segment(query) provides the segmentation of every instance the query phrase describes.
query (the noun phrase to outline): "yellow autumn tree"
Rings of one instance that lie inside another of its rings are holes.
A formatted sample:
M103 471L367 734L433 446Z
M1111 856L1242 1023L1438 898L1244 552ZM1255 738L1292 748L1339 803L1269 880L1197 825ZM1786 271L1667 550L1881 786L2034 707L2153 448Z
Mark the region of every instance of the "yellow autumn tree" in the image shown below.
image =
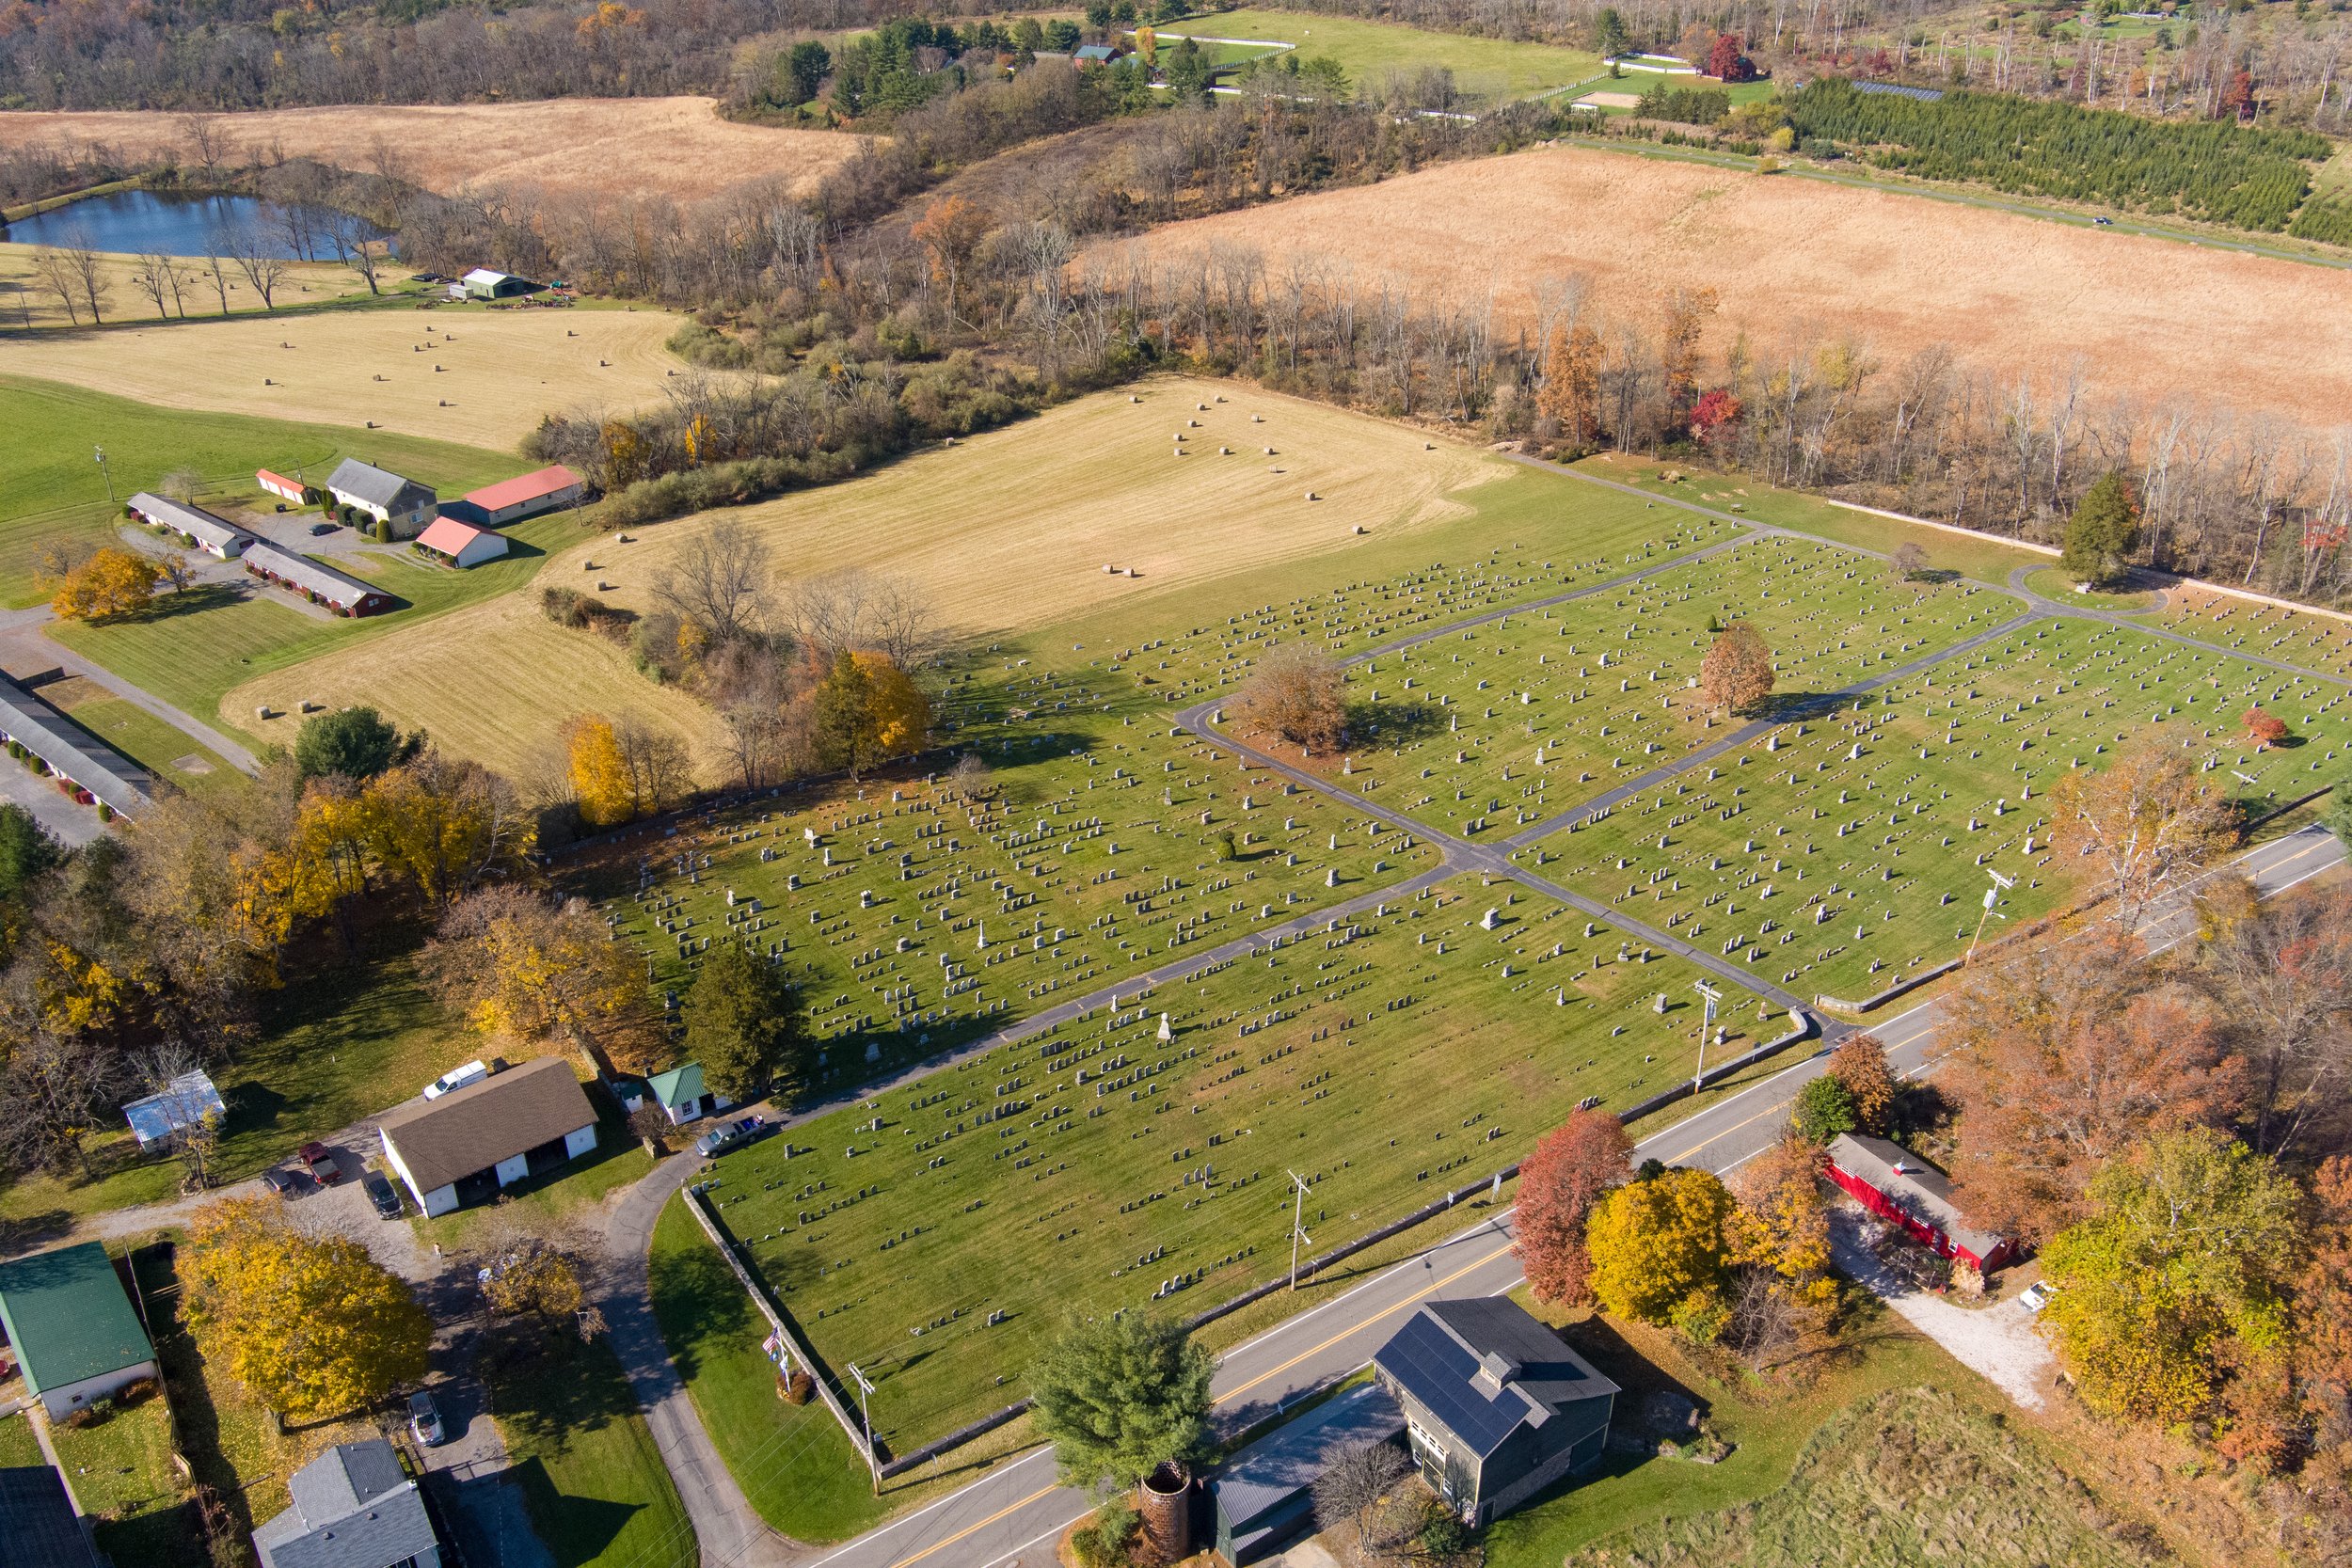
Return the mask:
M1636 1180L1614 1190L1596 1205L1587 1223L1587 1248L1592 1262L1591 1288L1603 1306L1613 1313L1653 1323L1675 1323L1696 1338L1708 1339L1721 1324L1728 1275L1724 1226L1735 1206L1729 1191L1710 1171L1677 1167L1647 1180Z
M342 1235L310 1236L294 1231L278 1208L246 1197L210 1205L194 1219L180 1265L186 1319L208 1360L227 1369L256 1400L281 1418L326 1418L365 1407L426 1371L433 1324L405 1282L375 1262L358 1243Z
M164 574L161 567L145 556L121 547L110 546L98 550L56 583L51 601L52 612L61 619L85 619L134 613L147 609Z
M636 791L613 724L603 717L591 714L576 718L566 731L567 774L583 823L596 828L613 827L630 820L636 813Z
M580 1045L623 1070L643 1071L660 1065L666 1049L646 992L643 971L634 950L612 941L604 922L580 899L557 904L524 888L496 885L468 895L448 911L421 960L429 986L478 1031L528 1042Z
M535 835L518 809L505 782L483 767L429 750L414 761L368 782L363 794L366 852L391 874L413 885L430 905L446 905L493 868L518 860L530 851Z
M1732 1263L1772 1271L1791 1299L1814 1309L1826 1307L1835 1299L1835 1286L1828 1275L1832 1257L1828 1215L1820 1188L1821 1158L1818 1145L1792 1130L1739 1172L1734 1191L1739 1204L1724 1220L1724 1234Z
M930 716L930 703L905 673L887 655L878 652L860 652L854 657L868 679L868 705L874 721L877 751L885 758L910 754L921 749L928 736Z

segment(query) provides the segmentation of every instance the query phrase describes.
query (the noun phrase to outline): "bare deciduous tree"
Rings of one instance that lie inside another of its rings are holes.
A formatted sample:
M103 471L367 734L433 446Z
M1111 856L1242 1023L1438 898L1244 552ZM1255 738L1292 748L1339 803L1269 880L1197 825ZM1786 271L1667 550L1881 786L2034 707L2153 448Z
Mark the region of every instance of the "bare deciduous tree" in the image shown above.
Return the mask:
M771 552L765 543L737 519L722 520L686 545L677 561L656 580L655 594L661 603L707 630L713 641L722 643L755 636L763 629L769 610Z
M1255 724L1308 750L1337 748L1346 737L1346 722L1341 666L1329 654L1302 642L1287 644L1266 655L1241 692L1241 705Z
M1369 1443L1343 1450L1313 1482L1312 1491L1316 1526L1330 1530L1344 1522L1355 1525L1359 1542L1369 1551L1378 1551L1379 1521L1384 1503L1412 1467L1401 1449L1391 1443Z
M285 259L272 254L272 246L257 227L246 225L230 235L230 256L238 269L262 300L266 309L274 309L274 293L292 264Z

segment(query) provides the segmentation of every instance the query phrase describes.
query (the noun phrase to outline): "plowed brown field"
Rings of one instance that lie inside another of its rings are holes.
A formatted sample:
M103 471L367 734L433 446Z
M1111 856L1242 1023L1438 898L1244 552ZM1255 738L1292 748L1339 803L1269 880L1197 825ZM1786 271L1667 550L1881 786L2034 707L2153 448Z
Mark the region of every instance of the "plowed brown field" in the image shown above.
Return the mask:
M553 196L670 197L690 203L750 181L779 176L797 185L810 185L857 150L861 138L844 135L739 124L719 118L711 99L676 97L613 100L568 99L495 104L351 105L214 115L235 156L275 150L356 169L370 169L379 142L392 149L416 182L444 194L468 186L532 187ZM133 153L183 149L188 140L184 116L167 111L0 112L0 147L40 142L100 143Z
M1895 192L1868 191L1578 148L1555 147L1438 167L1369 186L1325 193L1168 227L1133 243L1168 259L1204 251L1214 243L1253 245L1272 260L1297 252L1352 271L1359 287L1394 276L1422 293L1494 299L1506 320L1526 320L1541 278L1584 273L1603 311L1655 320L1659 293L1676 284L1712 285L1722 303L1708 341L1720 347L1744 328L1756 348L1851 332L1886 361L1940 341L1980 369L2046 382L2080 359L2096 401L2172 402L2272 414L2323 430L2340 425L2352 406L2352 273L2053 222Z

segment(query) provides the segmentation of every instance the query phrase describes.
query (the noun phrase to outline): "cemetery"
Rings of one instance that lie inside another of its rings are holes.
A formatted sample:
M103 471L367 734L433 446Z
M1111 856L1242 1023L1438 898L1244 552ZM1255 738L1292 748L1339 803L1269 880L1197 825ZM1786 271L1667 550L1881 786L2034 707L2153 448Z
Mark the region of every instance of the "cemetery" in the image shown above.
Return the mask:
M2091 622L2053 618L1872 693L1829 717L1783 726L1718 765L1699 769L1531 846L1522 859L1565 885L1691 941L1709 942L1799 993L1862 998L1963 952L1976 934L1991 868L2012 879L1986 938L2074 901L2082 879L2054 862L2041 800L2058 776L2153 733L2190 747L2226 793L2256 815L2319 786L2352 745L2344 687L2315 675L2281 673L2213 651ZM2256 705L2287 721L2290 742L2258 752L2240 721Z
M1512 1161L1581 1101L1629 1104L1691 1071L1698 1025L1692 967L1505 881L1465 875L1401 894L1347 918L1319 921L1280 944L1130 995L915 1080L873 1093L717 1163L707 1198L821 1357L873 1377L876 1430L901 1452L1022 1395L1018 1378L1074 1286L1104 1307L1159 1302L1188 1314L1286 1268L1294 1172L1311 1183L1303 1219L1316 1245L1332 1245ZM1744 1004L1725 1012L1727 1051L1784 1028Z
M2352 621L2281 606L2264 605L2184 587L2166 590L2164 605L2141 620L2256 657L2268 658L2352 679Z
M1834 692L1936 652L2016 617L2015 599L1978 585L1898 582L1874 562L1827 545L1771 535L1570 604L1534 610L1359 662L1348 669L1351 714L1363 716L1364 748L1343 760L1352 790L1379 791L1383 804L1456 834L1506 833L1572 807L1726 735L1737 721L1709 710L1694 682L1713 632L1737 618L1756 625L1774 652L1777 703Z

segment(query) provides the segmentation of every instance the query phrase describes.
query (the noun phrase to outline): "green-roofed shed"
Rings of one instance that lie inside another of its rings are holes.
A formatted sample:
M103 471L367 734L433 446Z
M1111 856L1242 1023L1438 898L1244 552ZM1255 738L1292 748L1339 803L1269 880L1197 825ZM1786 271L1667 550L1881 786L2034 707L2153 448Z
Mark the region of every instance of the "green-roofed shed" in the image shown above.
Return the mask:
M675 1069L649 1076L645 1082L652 1098L661 1106L671 1124L677 1125L730 1109L737 1101L708 1091L700 1064L690 1062Z
M0 1322L24 1372L28 1390L39 1397L52 1418L59 1418L135 1381L157 1375L153 1350L103 1243L92 1242L0 1263Z

